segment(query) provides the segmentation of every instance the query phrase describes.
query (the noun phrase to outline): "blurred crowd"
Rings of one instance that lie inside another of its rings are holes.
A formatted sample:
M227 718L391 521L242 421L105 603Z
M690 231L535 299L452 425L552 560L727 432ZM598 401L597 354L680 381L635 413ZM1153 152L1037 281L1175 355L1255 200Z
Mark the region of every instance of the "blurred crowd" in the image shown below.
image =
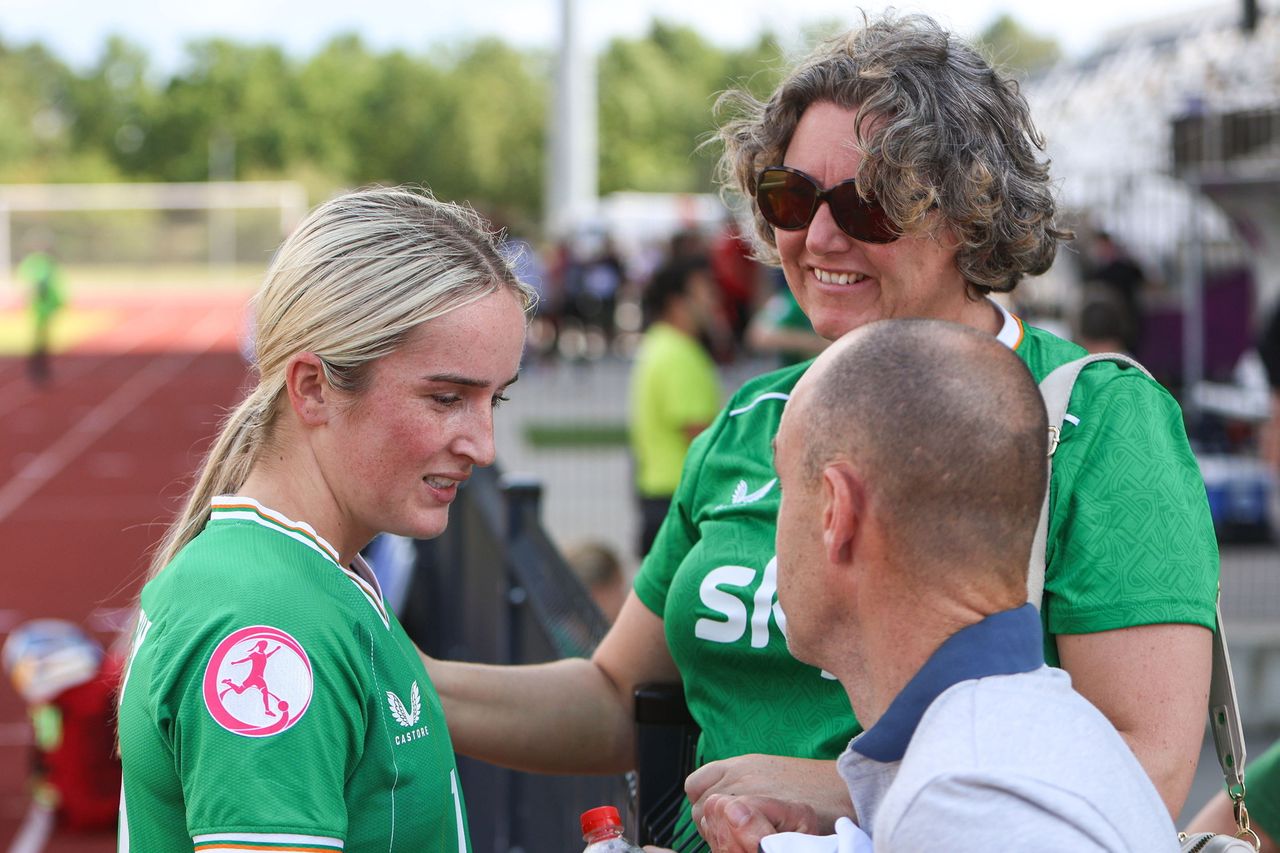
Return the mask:
M712 287L713 300L698 315L698 337L714 361L722 366L753 355L776 355L784 361L815 355L824 345L797 309L778 272L754 261L749 241L731 218L712 231L695 225L680 226L665 241L651 242L625 252L603 226L583 229L575 236L537 246L521 236L509 236L507 245L521 278L533 286L539 297L529 344L536 361L593 361L612 356L626 359L634 355L649 320L644 309L645 293L658 271L673 264L693 265L703 270Z

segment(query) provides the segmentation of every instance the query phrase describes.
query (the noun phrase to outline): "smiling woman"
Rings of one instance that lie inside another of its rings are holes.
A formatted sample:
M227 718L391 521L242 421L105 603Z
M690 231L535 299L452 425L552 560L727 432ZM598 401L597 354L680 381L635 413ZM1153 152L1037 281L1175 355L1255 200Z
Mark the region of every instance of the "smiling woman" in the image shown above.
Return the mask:
M358 551L381 531L427 539L443 531L460 482L494 458L493 411L518 372L530 295L500 256L493 237L475 214L415 192L381 188L342 196L319 207L282 246L255 301L258 385L224 424L183 512L158 549L141 605L120 711L120 740L125 792L120 828L123 848L237 850L258 844L286 850L469 850L465 809L440 702L406 633L385 606L376 580Z

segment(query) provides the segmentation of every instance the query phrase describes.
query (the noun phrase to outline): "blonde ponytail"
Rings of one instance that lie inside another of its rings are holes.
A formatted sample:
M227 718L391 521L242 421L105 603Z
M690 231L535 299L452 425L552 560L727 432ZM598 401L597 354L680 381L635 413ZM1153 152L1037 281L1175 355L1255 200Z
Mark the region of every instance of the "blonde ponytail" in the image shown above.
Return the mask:
M215 440L206 455L195 483L185 500L183 508L154 551L148 568L147 581L156 576L177 554L189 542L202 531L210 515L210 501L218 495L236 492L248 476L270 424L271 416L280 389L259 384L249 396L236 407L224 421Z

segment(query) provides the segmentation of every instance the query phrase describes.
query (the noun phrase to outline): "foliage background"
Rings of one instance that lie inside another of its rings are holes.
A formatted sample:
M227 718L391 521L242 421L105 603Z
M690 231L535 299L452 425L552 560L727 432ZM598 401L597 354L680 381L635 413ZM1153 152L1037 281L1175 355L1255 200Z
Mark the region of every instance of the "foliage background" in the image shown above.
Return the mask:
M444 199L466 200L516 228L534 226L541 211L548 111L554 58L550 53L516 49L491 37L421 52L374 51L356 34L341 34L308 57L291 57L276 45L213 38L190 42L176 71L157 73L143 48L120 37L109 37L92 66L74 70L40 44L12 44L0 37L0 183L128 181L200 181L210 179L292 179L304 182L314 200L342 187L376 182L422 184ZM789 58L818 37L839 28L837 21L808 26L800 44L785 46L770 32L743 49L721 48L687 26L655 21L645 37L612 40L598 57L599 191L711 192L716 148L705 144L714 130L713 104L719 91L742 85L761 96L772 90ZM1003 18L983 33L998 57L1025 60L1016 45L1036 38ZM1055 55L1052 43L1035 56Z

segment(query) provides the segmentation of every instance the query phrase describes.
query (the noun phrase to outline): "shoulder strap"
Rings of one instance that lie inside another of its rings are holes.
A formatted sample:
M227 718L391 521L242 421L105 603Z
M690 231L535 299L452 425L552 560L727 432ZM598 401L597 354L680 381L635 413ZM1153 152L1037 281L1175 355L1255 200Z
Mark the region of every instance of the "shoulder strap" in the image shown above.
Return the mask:
M1090 364L1101 361L1113 361L1139 370L1150 378L1150 373L1134 359L1118 353L1102 353L1082 357L1064 364L1055 369L1040 383L1039 388L1048 412L1049 440L1047 466L1050 479L1052 472L1052 458L1057 448L1068 405L1074 385L1081 371ZM1045 571L1050 486L1047 484L1030 557L1028 577L1028 599L1038 610L1042 600Z
M1209 701L1210 726L1220 764L1229 792L1234 800L1244 795L1243 767L1246 756L1241 724L1219 601L1216 605L1217 630L1213 634L1213 663ZM1049 374L1039 385L1048 415L1049 443L1047 465L1050 478L1052 473L1052 457L1058 445L1072 390L1081 370L1096 361L1113 361L1139 370L1150 378L1151 374L1135 360L1122 354L1104 353L1083 357L1061 365ZM1050 487L1047 483L1029 564L1028 581L1028 601L1039 609L1042 602L1044 584Z
M1217 629L1214 633L1213 650L1213 662L1209 698L1210 727L1219 763L1223 773L1229 795L1234 802L1244 798L1244 767L1246 753L1232 670L1225 635L1225 628L1221 610L1219 589L1219 600L1216 604Z

